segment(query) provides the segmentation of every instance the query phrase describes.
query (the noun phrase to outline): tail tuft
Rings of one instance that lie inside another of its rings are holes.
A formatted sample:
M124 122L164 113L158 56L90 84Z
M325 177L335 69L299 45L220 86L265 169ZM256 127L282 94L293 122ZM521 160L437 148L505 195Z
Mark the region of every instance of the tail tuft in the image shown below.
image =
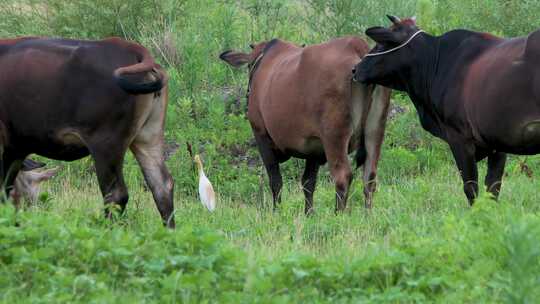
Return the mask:
M356 168L363 166L367 158L367 152L364 146L362 144L362 147L358 148L358 149L355 156Z
M365 145L365 136L363 133L360 137L360 142L356 152L355 159L356 164L356 168L358 168L364 164L367 158L367 151Z
M35 161L31 159L28 158L24 160L23 163L21 170L24 171L29 171L44 167L46 166L46 164L42 162Z

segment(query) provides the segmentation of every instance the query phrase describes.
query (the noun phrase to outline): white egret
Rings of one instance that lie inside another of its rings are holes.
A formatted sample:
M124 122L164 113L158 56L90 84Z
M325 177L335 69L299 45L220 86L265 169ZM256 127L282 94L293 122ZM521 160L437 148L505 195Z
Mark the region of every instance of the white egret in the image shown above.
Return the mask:
M216 207L216 197L212 185L209 180L206 176L204 172L202 163L201 159L199 155L195 155L194 160L197 165L198 169L199 177L199 194L201 202L210 212L214 211Z

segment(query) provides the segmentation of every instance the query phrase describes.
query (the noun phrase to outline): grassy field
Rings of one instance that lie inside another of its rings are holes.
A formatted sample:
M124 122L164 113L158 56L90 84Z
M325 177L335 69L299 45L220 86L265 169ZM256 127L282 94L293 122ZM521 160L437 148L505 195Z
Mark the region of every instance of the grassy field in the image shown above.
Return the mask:
M4 303L178 303L427 303L536 303L540 295L540 250L539 157L510 157L499 203L482 194L473 208L468 207L459 175L446 145L423 132L409 99L395 93L379 171L379 185L371 212L364 211L361 179L354 179L349 213L334 215L334 187L326 169L322 170L315 198L316 213L307 219L303 214L303 196L299 181L304 161L293 160L282 166L285 184L281 209L272 213L270 190L244 114L246 71L232 71L216 58L220 51L230 48L246 49L249 42L279 37L300 43L317 43L344 34L360 34L367 26L385 24L384 14L418 15L420 26L436 34L459 26L510 36L526 34L540 25L536 16L540 3L529 1L406 1L316 1L104 1L22 1L0 0L0 36L39 35L97 38L116 35L134 39L149 47L171 75L166 139L181 146L167 163L175 180L176 231L162 229L154 203L131 154L126 159L125 174L131 195L126 214L112 223L102 218L102 202L90 159L64 164L58 176L45 185L40 203L16 214L11 206L0 206L0 301ZM184 143L189 142L202 155L206 171L219 196L217 211L210 215L198 201L196 176ZM481 176L485 176L485 164L481 165ZM62 163L47 161L51 166Z

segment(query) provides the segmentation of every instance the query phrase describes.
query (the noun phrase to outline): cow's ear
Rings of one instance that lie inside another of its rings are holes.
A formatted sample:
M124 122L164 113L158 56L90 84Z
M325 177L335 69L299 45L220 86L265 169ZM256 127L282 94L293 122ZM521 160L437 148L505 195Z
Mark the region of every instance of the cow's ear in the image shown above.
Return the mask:
M42 182L48 180L54 176L55 176L59 169L60 168L52 168L50 169L39 171L36 170L28 172L31 174L30 177L32 181L37 182Z
M29 158L24 160L22 166L21 170L25 171L29 171L40 168L45 167L46 164L42 162L35 161Z
M388 43L400 43L400 41L397 35L389 29L382 27L373 27L366 30L365 34L376 42L381 44Z
M231 51L226 51L219 55L220 59L226 62L232 66L237 68L249 63L250 59L251 59L251 55L246 53Z

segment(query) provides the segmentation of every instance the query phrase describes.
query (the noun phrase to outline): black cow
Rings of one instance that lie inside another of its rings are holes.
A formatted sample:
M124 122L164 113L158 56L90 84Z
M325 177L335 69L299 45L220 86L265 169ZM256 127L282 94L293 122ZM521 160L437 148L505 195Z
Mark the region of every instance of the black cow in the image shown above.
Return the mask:
M390 28L376 27L367 30L366 34L378 43L356 68L355 79L361 82L379 84L407 92L416 107L422 126L432 134L444 140L449 144L464 182L464 191L471 205L478 192L477 162L488 157L488 169L485 186L497 197L500 189L507 153L527 155L540 153L540 31L534 32L527 37L504 39L488 34L456 29L438 37L425 33L417 27L414 19L400 20L396 17L388 16L393 23Z
M94 158L100 188L106 204L115 203L124 209L129 198L122 171L124 157L128 148L132 150L141 167L146 180L152 192L163 221L170 227L174 227L173 210L173 181L163 161L163 131L167 100L167 76L143 46L116 38L99 41L85 41L56 39L20 38L0 41L0 145L1 159L0 176L7 189L11 188L24 159L32 153L59 160L71 161L90 155Z

